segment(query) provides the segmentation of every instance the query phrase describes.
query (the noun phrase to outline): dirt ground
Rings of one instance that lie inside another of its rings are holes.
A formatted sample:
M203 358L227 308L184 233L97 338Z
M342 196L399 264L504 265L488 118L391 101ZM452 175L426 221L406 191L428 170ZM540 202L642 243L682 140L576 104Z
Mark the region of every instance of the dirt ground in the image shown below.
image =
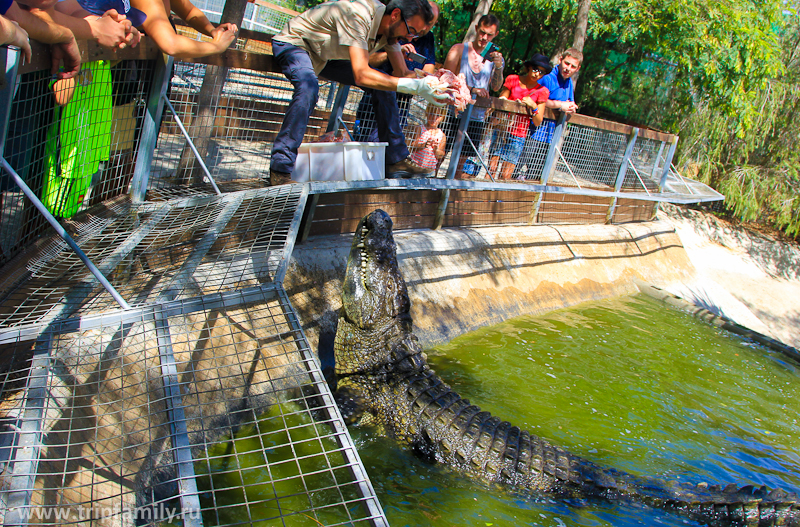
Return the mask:
M658 218L672 222L697 272L695 280L690 283L668 285L666 289L672 293L747 327L781 341L796 348L800 348L800 247L734 225L707 213L666 205L661 208Z

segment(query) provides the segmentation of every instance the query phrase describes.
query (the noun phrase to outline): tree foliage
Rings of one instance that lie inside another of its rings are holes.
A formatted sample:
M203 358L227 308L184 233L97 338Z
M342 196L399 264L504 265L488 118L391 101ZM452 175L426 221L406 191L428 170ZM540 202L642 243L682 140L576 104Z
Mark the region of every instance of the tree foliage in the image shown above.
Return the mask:
M684 120L683 143L679 164L696 173L701 180L715 187L726 196L726 205L743 220L756 220L773 224L796 238L800 233L800 152L797 147L800 135L800 21L796 12L787 14L787 23L781 35L781 73L768 80L762 90L751 90L746 93L755 117L747 123L746 133L741 133L743 126L739 118L721 112L711 104L702 104Z
M800 182L799 116L800 104L800 33L797 13L781 0L593 0L577 96L581 112L679 133L679 166L724 193L728 207L744 219L766 220L796 236L800 233L800 200L797 196ZM494 0L493 11L501 20L501 33L496 40L506 57L507 73L521 71L521 63L535 51L550 55L572 43L579 0ZM444 11L447 20L438 35L442 53L463 36L475 0L446 0ZM454 14L466 11L463 21Z
M800 25L795 7L784 0L592 0L580 79L576 93L581 112L678 133L680 137L677 165L726 194L726 204L741 218L767 220L794 235L800 234L800 154L797 142L800 135ZM572 45L580 0L493 0L492 11L501 20L500 35L495 39L506 59L506 74L521 72L523 62L534 53L552 54ZM462 41L479 0L440 0L442 15L435 29L441 61L451 45ZM306 6L320 1L306 0Z

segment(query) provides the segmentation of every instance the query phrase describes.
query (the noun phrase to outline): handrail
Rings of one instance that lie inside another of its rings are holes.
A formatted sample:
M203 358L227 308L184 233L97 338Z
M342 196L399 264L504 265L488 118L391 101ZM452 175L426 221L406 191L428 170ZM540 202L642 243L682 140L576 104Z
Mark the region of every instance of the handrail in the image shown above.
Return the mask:
M77 41L80 52L82 63L98 60L129 60L133 59L146 60L153 60L161 53L152 39L142 35L139 45L134 48L127 47L123 50L113 51L103 47L92 41ZM19 67L19 73L26 73L43 70L49 70L51 66L50 46L31 39L32 59Z
M567 115L568 122L573 125L586 126L627 135L636 127L632 125L602 119L582 114L575 113ZM520 102L492 97L478 97L474 103L474 107L488 108L525 115L528 115L528 106ZM646 128L640 128L639 137L665 142L671 142L677 135L669 133ZM549 108L545 108L544 118L557 120L561 113Z

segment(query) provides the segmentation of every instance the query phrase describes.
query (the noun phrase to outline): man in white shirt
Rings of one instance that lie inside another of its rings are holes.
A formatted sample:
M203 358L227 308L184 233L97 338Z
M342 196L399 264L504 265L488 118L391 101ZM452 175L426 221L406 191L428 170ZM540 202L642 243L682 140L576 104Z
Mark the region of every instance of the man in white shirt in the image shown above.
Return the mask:
M465 81L473 96L490 97L489 89L499 91L503 85L504 60L500 51L490 51L486 57L484 52L499 32L499 21L495 15L488 14L481 17L475 26L476 31L474 41L456 44L451 47L445 60L444 67L455 74L464 73ZM480 167L473 158L477 159L478 153L469 142L464 142L454 178L461 179L466 175L473 176L480 172ZM472 108L467 134L476 147L481 143L485 129L485 108ZM452 148L458 124L453 111L450 116L451 125L443 127L449 134L447 141Z
M319 86L318 77L371 90L378 127L379 139L388 143L386 151L387 177L417 177L429 172L411 161L399 121L395 92L416 94L435 104L444 104L450 96L436 91L431 82L432 78L397 78L371 68L369 64L369 54L383 49L400 56L399 38L411 39L429 29L435 19L428 0L391 0L385 6L377 0L332 0L319 5L288 21L283 29L272 41L274 59L294 87L293 97L273 146L270 171L270 184L289 183L299 148L318 98Z

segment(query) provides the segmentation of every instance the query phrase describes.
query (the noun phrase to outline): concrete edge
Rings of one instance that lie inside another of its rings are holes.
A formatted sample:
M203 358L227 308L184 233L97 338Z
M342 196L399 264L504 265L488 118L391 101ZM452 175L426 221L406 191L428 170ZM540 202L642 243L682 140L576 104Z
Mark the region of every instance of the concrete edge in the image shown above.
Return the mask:
M708 323L754 341L771 349L780 352L800 363L800 350L732 321L724 316L718 315L706 309L665 291L665 290L634 277L633 281L641 293L688 313Z

